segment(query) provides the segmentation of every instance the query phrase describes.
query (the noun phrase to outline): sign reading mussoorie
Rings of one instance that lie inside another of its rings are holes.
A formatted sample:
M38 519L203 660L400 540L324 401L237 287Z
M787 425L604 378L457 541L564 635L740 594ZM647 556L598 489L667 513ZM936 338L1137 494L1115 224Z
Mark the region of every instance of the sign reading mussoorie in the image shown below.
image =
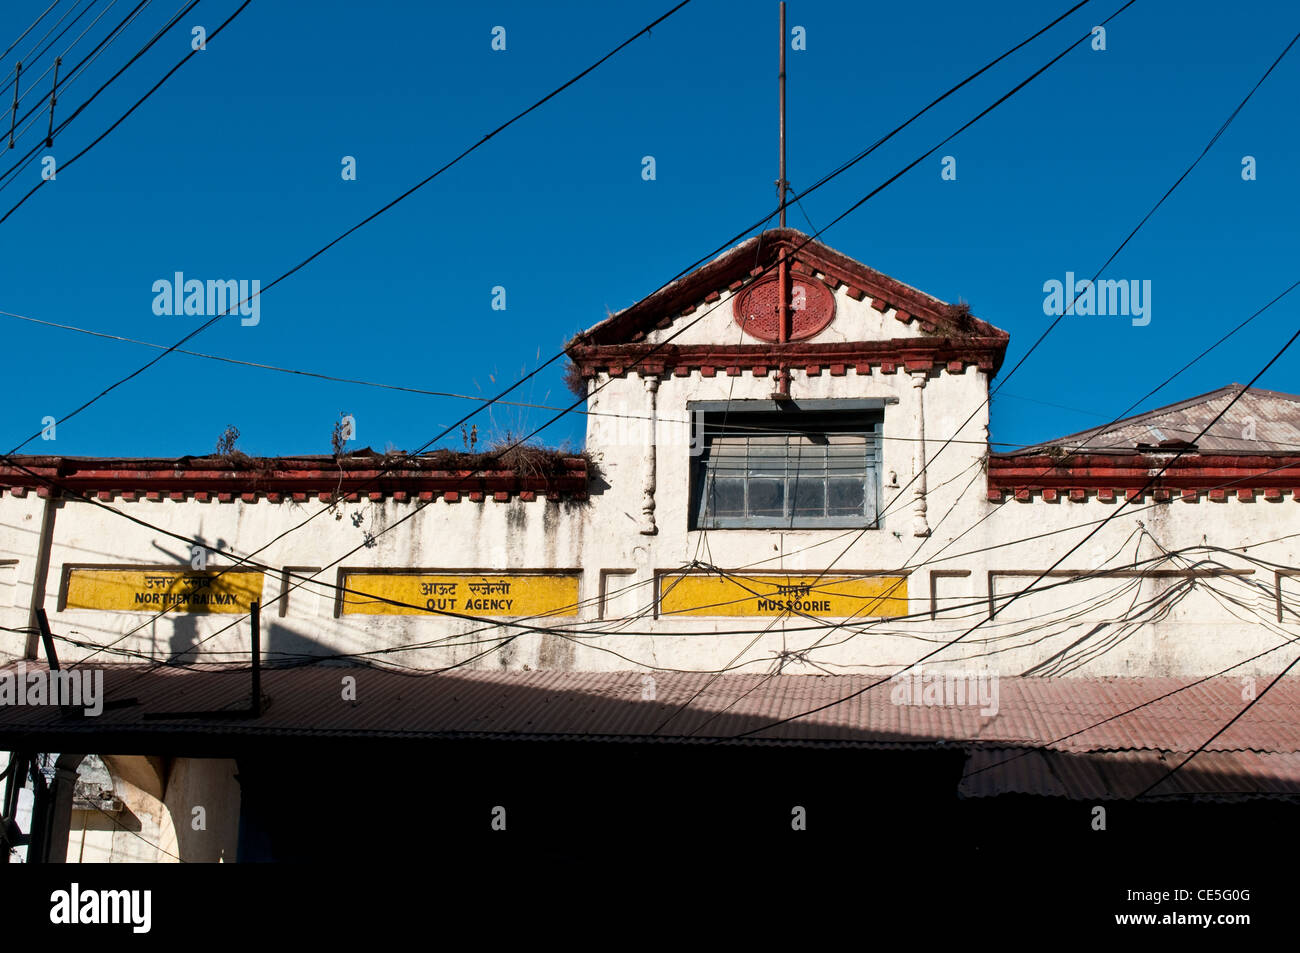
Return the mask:
M660 615L755 616L803 615L836 618L896 617L907 614L907 576L828 576L808 575L750 576L691 574L670 574L660 577Z
M575 573L506 575L345 572L341 602L341 614L408 614L428 612L450 612L470 615L574 617L579 613L579 575Z
M65 608L111 611L206 613L247 613L252 602L262 599L263 573L259 571L235 570L197 572L188 570L154 569L114 569L73 567L68 572Z

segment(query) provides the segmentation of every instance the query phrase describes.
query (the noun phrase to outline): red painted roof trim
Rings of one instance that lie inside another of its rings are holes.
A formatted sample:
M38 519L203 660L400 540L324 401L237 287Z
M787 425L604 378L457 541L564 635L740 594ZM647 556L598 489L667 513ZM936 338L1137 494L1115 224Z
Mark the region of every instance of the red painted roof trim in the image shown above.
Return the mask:
M719 368L742 368L763 377L781 362L817 374L822 367L853 366L862 374L877 366L885 373L903 370L959 369L972 364L991 376L997 373L1005 353L1006 339L991 337L903 338L880 341L735 345L651 345L647 344L573 345L568 352L581 373L588 378L601 371L619 377L631 370L658 375L675 372L681 375L697 370L710 377Z
M192 495L203 501L218 493L218 499L264 497L273 502L313 496L346 498L361 493L410 499L413 493L426 501L440 495L451 501L466 493L487 494L494 499L542 492L550 497L586 498L588 490L588 465L583 457L559 457L555 473L524 473L513 470L423 469L409 464L384 471L375 457L345 458L336 463L332 458L280 458L250 461L250 465L232 466L210 458L193 459L13 457L18 466L0 463L0 491L6 488L17 497L34 488L42 497L51 494L51 483L102 499L144 493L147 499L182 499Z
M1279 500L1288 494L1300 494L1300 459L1300 455L1256 454L1186 454L1176 459L1169 453L1077 454L1066 458L1050 454L991 454L988 466L989 499L1001 500L1005 493L1023 501L1036 494L1051 502L1064 491L1077 501L1079 492L1095 492L1104 502L1142 489L1162 467L1169 467L1146 491L1154 497L1171 497L1170 491L1207 492L1211 500L1252 499L1258 490L1266 500ZM1191 500L1191 493L1180 493L1183 499Z

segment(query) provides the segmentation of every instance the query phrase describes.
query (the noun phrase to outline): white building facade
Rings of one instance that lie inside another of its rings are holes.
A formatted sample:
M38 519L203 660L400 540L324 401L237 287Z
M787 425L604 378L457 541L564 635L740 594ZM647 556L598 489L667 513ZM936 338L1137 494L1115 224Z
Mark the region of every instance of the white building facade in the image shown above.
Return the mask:
M1007 675L1205 675L1275 645L1287 617L1300 511L1287 456L1274 447L1228 455L1185 449L1092 446L1008 455L989 453L987 394L1009 339L1005 333L791 231L767 232L574 340L569 351L587 383L588 457L469 471L419 458L284 459L266 462L85 460L34 457L5 469L0 539L5 657L39 657L33 608L44 606L64 659L248 662L247 604L260 600L264 662L355 655L415 668L612 671L663 666L686 670L886 672L981 623L931 664L986 664ZM787 342L777 326L780 272L790 284ZM207 573L216 602L185 598ZM1034 590L991 612L1050 568ZM1245 670L1274 671L1269 657Z
M268 669L324 664L527 678L549 673L644 673L650 701L654 674L887 677L902 669L1019 680L1252 678L1278 673L1294 635L1300 556L1300 401L1287 395L1225 390L1015 454L990 452L988 400L1009 336L961 307L936 300L792 230L768 231L571 340L567 350L586 394L587 443L582 455L513 449L503 453L151 460L25 457L0 466L0 669L51 661L40 637L42 609L58 661L65 667L252 665L255 603L259 664ZM241 773L232 757L125 755L87 742L113 773L116 797L150 817L163 860L184 848L197 860L232 860L237 852ZM125 835L99 822L71 842L104 855ZM212 806L213 837L196 837L189 818L199 789ZM63 785L63 831L51 837L57 854L68 836L71 787ZM73 778L81 756L65 756L63 771Z

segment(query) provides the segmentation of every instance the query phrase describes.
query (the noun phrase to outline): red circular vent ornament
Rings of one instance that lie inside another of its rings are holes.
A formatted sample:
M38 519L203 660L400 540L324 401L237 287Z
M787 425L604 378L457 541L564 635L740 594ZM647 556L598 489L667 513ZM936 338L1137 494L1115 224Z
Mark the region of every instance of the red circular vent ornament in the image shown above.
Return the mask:
M778 308L779 300L779 276L771 274L753 283L733 299L733 314L736 321L746 333L763 341L776 342L780 339ZM833 293L822 283L791 276L791 329L790 340L797 341L812 337L829 325L835 315L835 299Z

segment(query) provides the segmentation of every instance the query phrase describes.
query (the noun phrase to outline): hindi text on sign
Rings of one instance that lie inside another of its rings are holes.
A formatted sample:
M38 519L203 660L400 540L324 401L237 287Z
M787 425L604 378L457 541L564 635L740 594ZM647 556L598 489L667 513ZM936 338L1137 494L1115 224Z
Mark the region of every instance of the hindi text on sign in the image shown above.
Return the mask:
M664 616L687 615L716 616L776 616L789 613L832 618L864 618L901 616L907 614L907 577L898 575L854 576L781 575L749 576L701 574L667 574L660 579L660 614Z

